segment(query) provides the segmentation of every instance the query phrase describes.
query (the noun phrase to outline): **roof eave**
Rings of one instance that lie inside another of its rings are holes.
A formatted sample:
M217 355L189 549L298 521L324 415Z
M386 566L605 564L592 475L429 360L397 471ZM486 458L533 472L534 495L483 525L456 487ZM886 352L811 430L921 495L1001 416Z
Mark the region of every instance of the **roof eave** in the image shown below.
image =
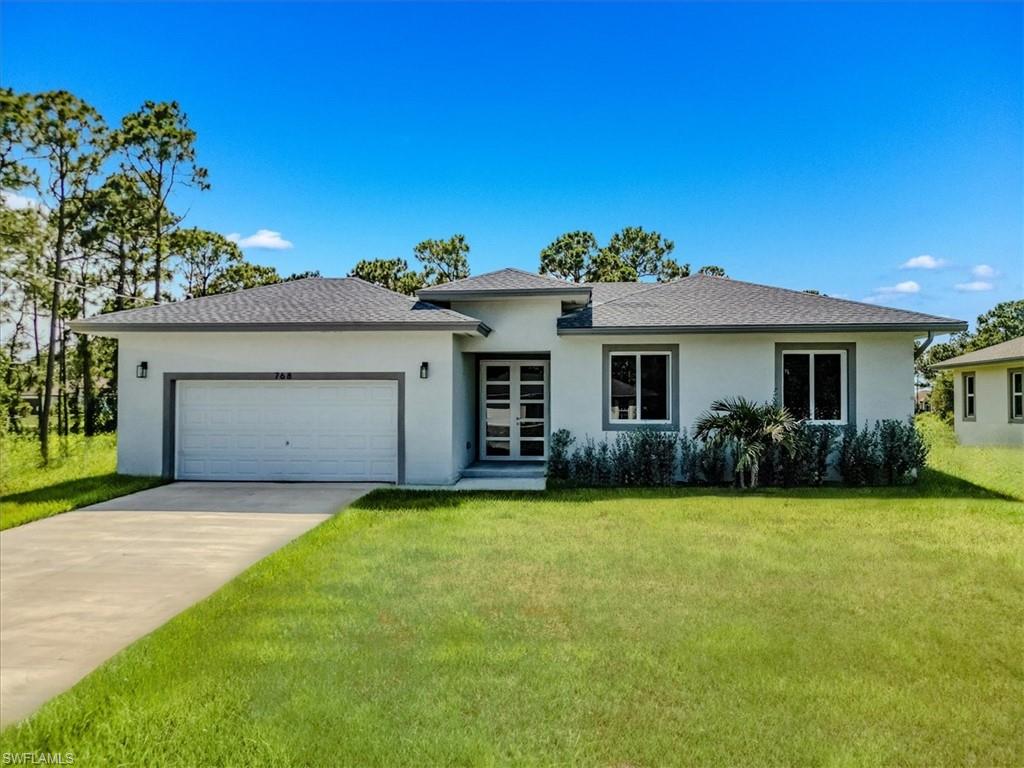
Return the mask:
M370 332L385 331L442 331L478 333L485 337L492 331L485 323L477 321L458 321L425 323L419 322L354 322L334 323L312 322L277 323L201 323L91 322L87 320L76 320L69 324L73 332L97 335L115 335L119 333L160 332L287 332L292 331L307 332L356 331Z
M578 328L568 327L558 327L557 335L632 335L685 334L716 333L750 333L865 332L894 332L899 331L929 333L948 333L966 330L967 324L961 321L928 323L844 324L797 324L719 325L647 326L594 326Z
M933 370L943 370L959 368L966 368L1009 363L1024 363L1024 356L1018 355L1013 355L1004 357L991 359L959 361L955 358L928 366Z

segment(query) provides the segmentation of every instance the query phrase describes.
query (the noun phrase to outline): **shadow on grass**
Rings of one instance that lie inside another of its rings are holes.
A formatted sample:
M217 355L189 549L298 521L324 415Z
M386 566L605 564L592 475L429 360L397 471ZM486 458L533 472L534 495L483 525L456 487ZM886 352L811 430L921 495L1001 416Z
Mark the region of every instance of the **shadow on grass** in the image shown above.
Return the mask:
M61 482L26 491L0 496L0 501L15 504L30 504L63 501L71 501L77 504L79 499L93 500L96 495L108 491L111 497L162 483L159 478L141 476L123 475L112 472L103 474Z
M354 502L350 508L371 510L426 509L458 507L469 501L490 498L531 503L556 501L599 501L619 498L674 499L717 497L728 498L756 497L788 499L974 499L992 501L1024 501L1022 497L983 487L956 476L929 468L924 470L916 483L911 485L859 487L831 484L819 487L763 488L743 490L731 487L685 486L638 488L579 488L557 487L543 492L509 491L473 491L378 489Z

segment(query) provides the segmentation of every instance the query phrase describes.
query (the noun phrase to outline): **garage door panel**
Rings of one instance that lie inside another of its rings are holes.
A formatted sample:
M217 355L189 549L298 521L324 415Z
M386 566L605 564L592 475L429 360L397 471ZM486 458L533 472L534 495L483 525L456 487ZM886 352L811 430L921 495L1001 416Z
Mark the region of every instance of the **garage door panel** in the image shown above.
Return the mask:
M397 481L397 383L392 381L316 381L249 382L248 381L182 381L178 383L176 457L177 476L182 479L307 480Z

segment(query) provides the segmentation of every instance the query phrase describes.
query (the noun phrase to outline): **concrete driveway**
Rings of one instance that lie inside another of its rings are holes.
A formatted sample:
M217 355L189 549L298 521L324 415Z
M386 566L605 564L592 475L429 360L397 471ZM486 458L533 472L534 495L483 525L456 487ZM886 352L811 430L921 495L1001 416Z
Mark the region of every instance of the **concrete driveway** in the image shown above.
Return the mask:
M213 483L178 482L0 532L0 723L6 724L25 717L49 699L73 685L113 654L212 592L257 561L324 520L376 486L372 484Z

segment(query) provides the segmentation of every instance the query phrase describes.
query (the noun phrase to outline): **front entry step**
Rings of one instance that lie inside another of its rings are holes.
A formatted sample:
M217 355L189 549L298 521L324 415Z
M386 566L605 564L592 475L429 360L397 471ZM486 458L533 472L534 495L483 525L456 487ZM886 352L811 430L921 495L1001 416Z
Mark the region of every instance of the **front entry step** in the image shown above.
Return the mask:
M546 463L542 461L518 462L484 461L478 461L462 470L462 478L544 478L546 474Z

